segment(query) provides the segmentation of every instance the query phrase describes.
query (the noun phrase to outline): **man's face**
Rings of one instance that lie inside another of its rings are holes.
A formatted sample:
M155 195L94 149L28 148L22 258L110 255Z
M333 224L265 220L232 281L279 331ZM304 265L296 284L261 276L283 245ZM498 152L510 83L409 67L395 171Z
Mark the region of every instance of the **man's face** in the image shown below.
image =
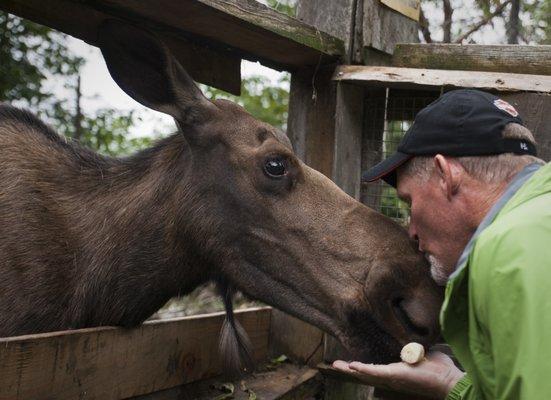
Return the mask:
M459 196L454 195L450 198L446 189L446 181L435 171L427 181L423 182L419 178L398 173L398 196L410 205L411 211L409 230L410 237L418 242L419 250L424 252L431 265L432 276L439 285L445 285L448 277L454 271L456 263L472 234L472 230L465 222L463 205Z

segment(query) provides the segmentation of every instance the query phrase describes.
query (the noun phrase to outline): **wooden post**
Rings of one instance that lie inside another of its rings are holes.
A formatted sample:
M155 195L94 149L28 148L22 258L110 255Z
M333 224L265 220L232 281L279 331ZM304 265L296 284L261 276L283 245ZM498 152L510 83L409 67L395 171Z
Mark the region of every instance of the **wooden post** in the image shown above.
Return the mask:
M350 195L359 200L360 193L361 150L363 123L364 91L363 87L331 82L333 68L322 68L294 73L291 82L291 94L289 116L289 136L295 145L295 149L307 164L325 174ZM363 1L355 0L322 0L314 2L299 0L297 17L320 30L334 35L345 42L346 53L345 62L357 61L361 52L356 51L358 47L358 30L356 26L363 9L357 6ZM366 398L371 389L360 385L328 379L325 399ZM337 341L326 335L324 346L325 360L329 361L344 356Z
M500 95L500 97L512 104L516 108L523 120L527 128L531 130L537 140L538 156L547 162L551 161L551 121L548 116L551 115L551 95L547 94L529 93L510 93L512 94Z

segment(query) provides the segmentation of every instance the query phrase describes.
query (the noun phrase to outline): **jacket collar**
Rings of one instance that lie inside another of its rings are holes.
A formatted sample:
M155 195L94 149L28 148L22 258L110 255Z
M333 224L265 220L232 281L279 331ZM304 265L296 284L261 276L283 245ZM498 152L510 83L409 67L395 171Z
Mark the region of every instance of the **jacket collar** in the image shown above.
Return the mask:
M497 215L520 189L532 176L541 166L541 165L533 163L527 166L516 175L509 184L502 195L485 216L463 251L457 263L454 271L449 277L448 282L452 281L466 265L469 256L479 235L492 223Z

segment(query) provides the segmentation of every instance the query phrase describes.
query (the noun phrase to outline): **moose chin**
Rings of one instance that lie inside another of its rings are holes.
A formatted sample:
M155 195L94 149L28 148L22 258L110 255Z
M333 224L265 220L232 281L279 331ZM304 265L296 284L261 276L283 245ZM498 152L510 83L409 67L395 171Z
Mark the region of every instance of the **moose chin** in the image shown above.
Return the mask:
M286 134L252 117L237 104L223 100L209 101L163 43L152 32L112 19L101 24L97 41L114 81L131 97L148 107L173 116L179 131L146 149L126 158L106 158L61 137L32 114L7 105L0 106L0 328L0 336L5 336L104 325L131 327L140 324L172 297L185 294L204 282L216 281L224 298L228 317L223 337L228 346L246 347L242 330L233 318L231 300L235 289L315 325L336 337L356 356L367 362L396 359L400 347L411 340L430 345L438 336L438 312L443 293L432 280L427 263L398 224L354 200L323 175L307 166L295 155Z

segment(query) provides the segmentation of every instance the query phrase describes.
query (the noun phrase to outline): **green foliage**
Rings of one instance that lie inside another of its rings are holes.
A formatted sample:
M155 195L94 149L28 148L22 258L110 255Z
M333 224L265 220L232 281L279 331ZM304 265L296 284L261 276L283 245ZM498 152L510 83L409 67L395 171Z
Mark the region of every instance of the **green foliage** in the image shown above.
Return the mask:
M80 124L82 130L82 134L78 139L81 144L95 150L104 155L116 156L127 155L151 145L153 139L149 137L128 138L128 133L130 128L135 125L137 119L134 112L127 113L120 113L114 109L104 108L96 111L93 116L83 115ZM55 103L53 111L53 115L50 119L56 127L58 132L68 137L74 137L74 125L65 123L68 118L74 118L67 112L67 108L60 103Z
M256 118L285 131L287 122L289 94L288 88L289 82L289 75L284 75L278 82L278 86L271 86L269 79L262 76L252 76L242 80L241 96L235 96L218 89L202 85L202 89L207 96L212 99L225 99L233 101L241 105Z
M522 10L531 17L528 23L523 24L521 28L523 33L528 39L540 44L544 44L551 45L551 0L534 0L532 1L526 1L522 3Z
M267 4L271 7L282 13L286 14L290 16L295 16L296 14L296 0L267 0Z
M45 27L0 11L0 73L0 99L4 101L24 101L30 106L35 107L52 98L53 94L44 90L44 81L49 76L66 77L75 76L84 62L82 58L71 55L65 44L66 35L57 32Z

